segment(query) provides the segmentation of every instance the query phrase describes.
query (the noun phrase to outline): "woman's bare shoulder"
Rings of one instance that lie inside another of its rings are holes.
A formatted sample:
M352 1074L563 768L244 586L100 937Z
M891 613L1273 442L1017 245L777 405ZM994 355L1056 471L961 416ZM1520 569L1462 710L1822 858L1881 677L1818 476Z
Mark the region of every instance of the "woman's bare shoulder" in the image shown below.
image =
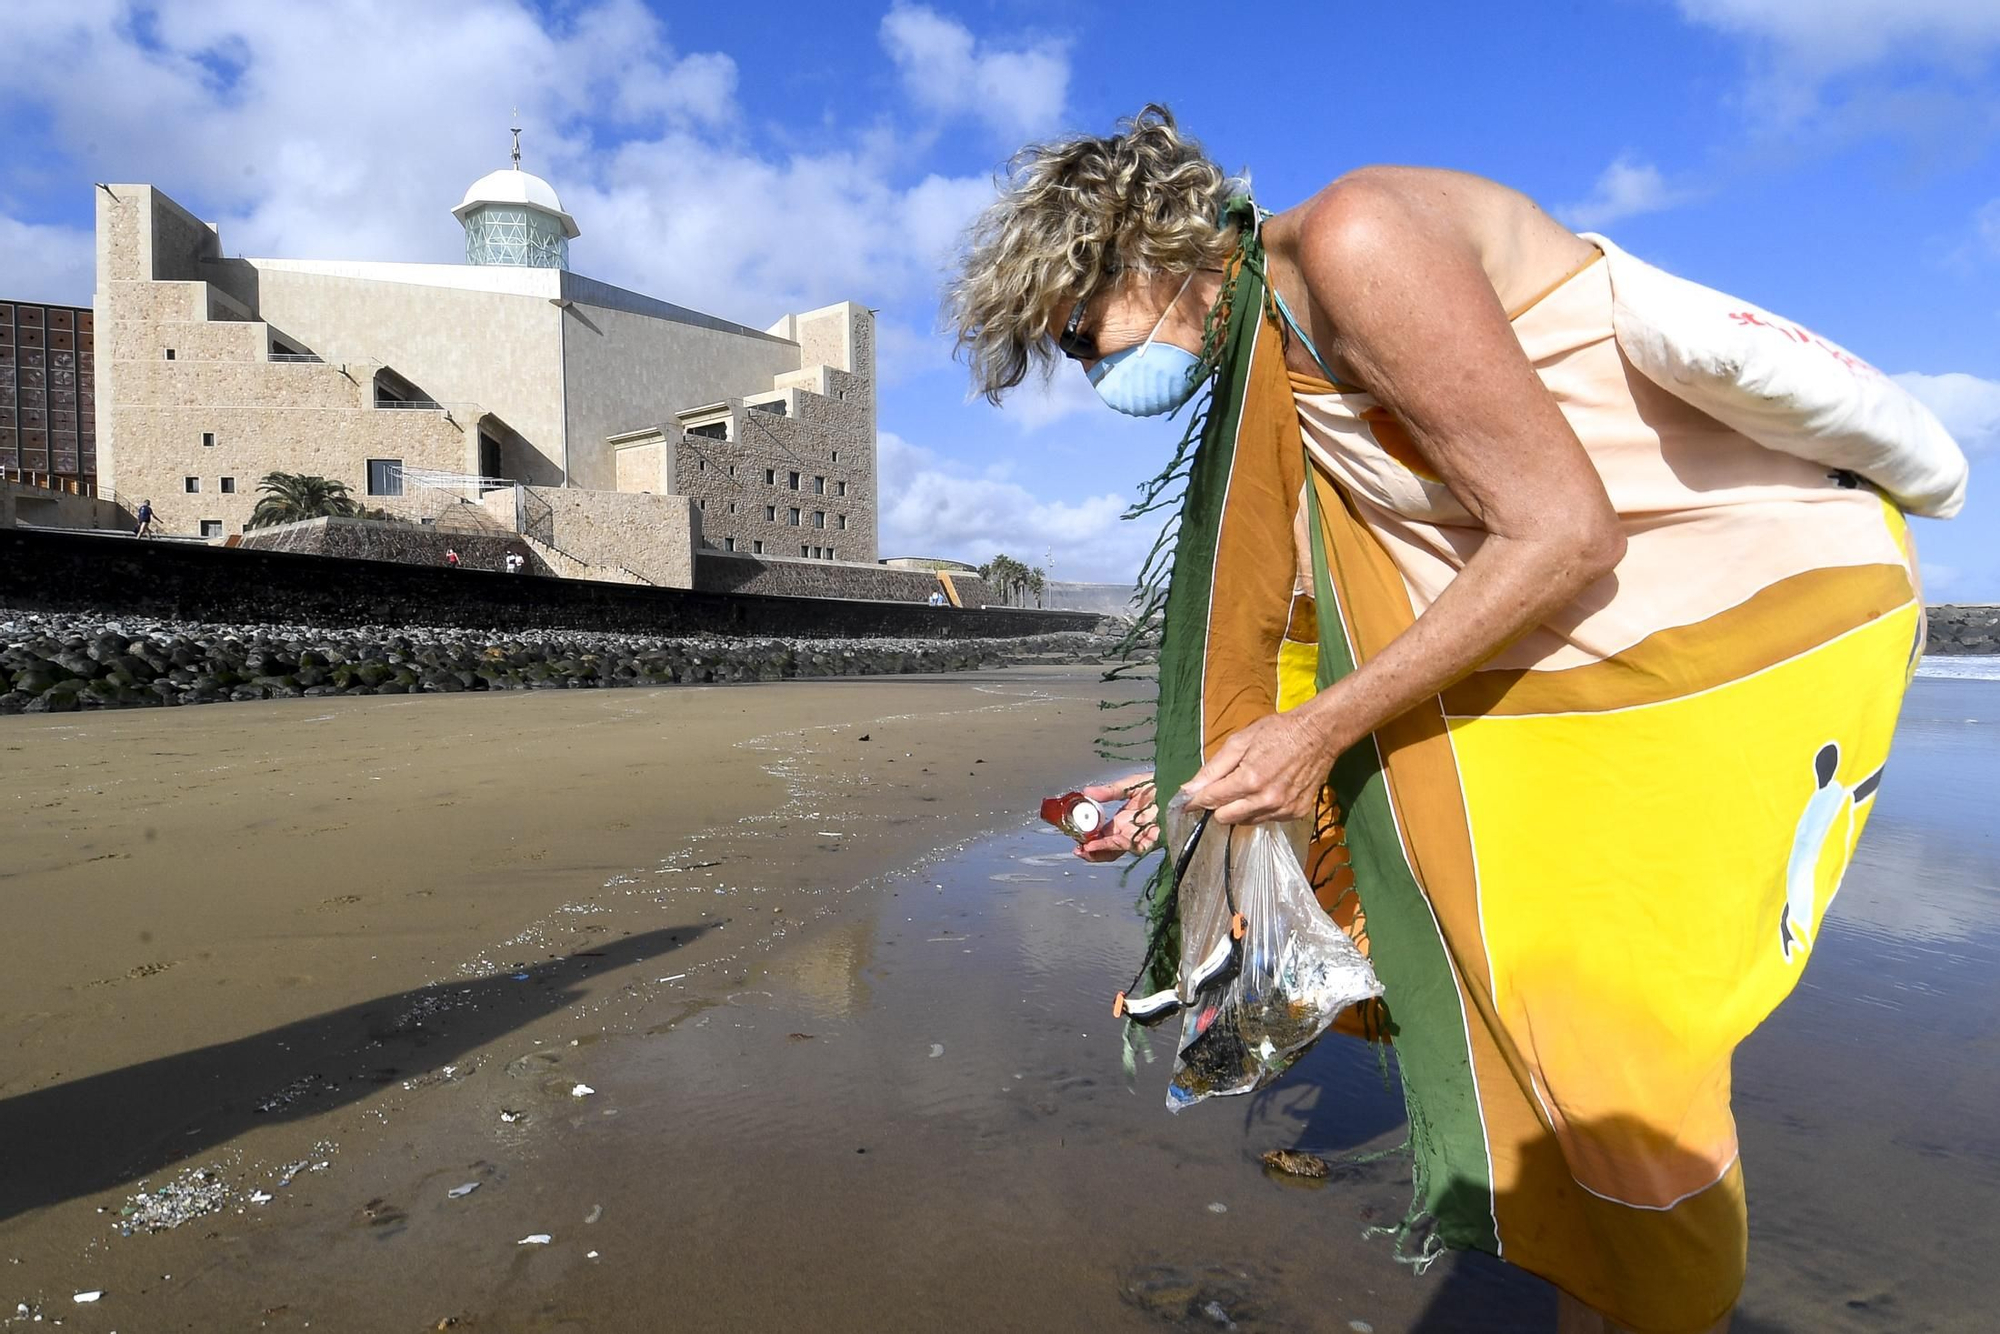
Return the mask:
M1591 253L1592 245L1551 217L1528 195L1491 179L1456 170L1395 165L1372 165L1354 169L1271 221L1286 244L1319 256L1323 264L1366 264L1405 245L1415 235L1476 257L1505 305L1513 305L1517 293L1539 291L1555 276L1570 271Z

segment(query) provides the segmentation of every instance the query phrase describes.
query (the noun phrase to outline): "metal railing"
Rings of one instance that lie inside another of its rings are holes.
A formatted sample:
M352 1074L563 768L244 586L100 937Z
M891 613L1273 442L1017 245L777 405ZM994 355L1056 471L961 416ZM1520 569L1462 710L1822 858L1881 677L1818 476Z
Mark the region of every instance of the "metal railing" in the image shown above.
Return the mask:
M98 490L94 479L47 472L0 467L0 479L20 485L88 498L97 498Z
M445 404L435 400L399 400L377 398L373 404L374 408L381 410L414 410L441 411L445 409Z
M309 353L288 353L270 352L267 359L272 362L324 364L324 359L317 354Z

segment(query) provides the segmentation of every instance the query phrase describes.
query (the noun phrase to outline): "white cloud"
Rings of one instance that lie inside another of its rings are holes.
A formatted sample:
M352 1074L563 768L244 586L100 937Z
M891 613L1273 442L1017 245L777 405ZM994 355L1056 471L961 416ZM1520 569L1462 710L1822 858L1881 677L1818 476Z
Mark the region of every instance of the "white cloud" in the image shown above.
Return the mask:
M1035 372L1004 400L1001 411L1025 430L1035 430L1074 414L1105 410L1104 404L1087 378L1075 364L1066 361L1047 376Z
M1968 454L2000 448L2000 382L1958 372L1933 375L1915 372L1894 375L1894 379L1932 409Z
M1962 573L1959 567L1920 560L1920 575L1926 600L1932 602L1938 601L1938 596L1946 592L1961 579Z
M1626 218L1668 210L1698 198L1698 191L1670 185L1656 166L1626 153L1618 156L1600 175L1588 197L1581 201L1557 206L1555 212L1573 227L1595 229Z
M942 116L970 116L982 120L999 135L1021 137L1045 132L1061 122L1070 74L1067 48L1052 41L1010 51L978 42L964 25L922 4L897 3L884 18L880 27L881 42L899 68L906 91L919 105Z
M94 238L89 230L56 225L30 224L0 215L0 292L13 299L88 306L94 286Z
M750 148L735 97L738 69L728 54L678 52L659 21L639 0L582 0L547 17L524 0L466 0L449 6L342 0L305 7L167 0L141 36L122 7L52 0L19 15L0 51L0 98L39 107L81 179L151 182L221 226L224 250L236 254L453 262L461 255L460 229L448 212L468 182L506 162L511 108L520 106L525 166L551 179L583 229L571 252L579 271L761 327L784 311L846 298L880 306L901 298L932 299L935 275L966 222L991 195L990 180L933 175L905 184L916 144L878 126L821 147L776 153ZM63 238L32 234L39 248L9 245L0 266L42 268L67 300L88 300L88 270L36 258ZM988 74L1008 67L976 51L971 59Z
M1111 492L1074 501L1046 500L1019 483L994 476L969 476L928 451L884 430L880 435L878 461L881 495L879 548L887 555L945 556L980 564L1002 551L1039 567L1053 558L1053 574L1059 579L1117 581L1132 578L1158 530L1160 515L1137 521L1121 520L1130 497Z
M2000 126L2000 103L1990 65L2000 46L2000 7L1991 0L1676 0L1685 18L1743 39L1749 50L1749 75L1739 102L1753 140L1835 140L1898 136L1928 155L1954 156L1969 161Z
M1912 54L1939 65L1961 64L2000 44L2000 7L1991 0L1677 0L1680 11L1691 20L1766 43L1777 58L1820 75L1867 65L1892 54Z
M1987 251L1993 255L2000 256L2000 197L1987 203L1975 213L1974 230L1977 237Z

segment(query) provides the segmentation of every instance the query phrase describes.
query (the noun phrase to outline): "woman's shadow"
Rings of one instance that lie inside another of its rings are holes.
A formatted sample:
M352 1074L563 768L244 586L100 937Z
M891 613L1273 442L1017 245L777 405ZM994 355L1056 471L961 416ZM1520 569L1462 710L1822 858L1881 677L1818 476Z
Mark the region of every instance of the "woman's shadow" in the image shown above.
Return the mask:
M255 1034L25 1093L0 1102L0 1220L144 1178L229 1140L259 1123L309 1117L359 1100L382 1085L424 1075L581 998L583 979L654 958L697 939L708 927L696 925L643 932L509 973L464 982L440 983L371 1000Z

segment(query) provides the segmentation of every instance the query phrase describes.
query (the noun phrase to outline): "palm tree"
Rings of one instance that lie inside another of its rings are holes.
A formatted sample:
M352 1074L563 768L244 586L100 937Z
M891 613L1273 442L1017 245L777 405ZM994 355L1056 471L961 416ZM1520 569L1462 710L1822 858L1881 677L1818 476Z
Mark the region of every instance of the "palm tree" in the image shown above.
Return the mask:
M1021 561L1004 554L996 554L992 560L978 569L981 578L999 593L1002 602L1011 606L1024 590L1035 595L1038 606L1045 584L1045 576L1039 568L1031 568Z
M256 489L265 494L257 501L246 527L254 528L324 517L353 517L361 508L353 498L348 484L313 475L273 472L264 476Z

